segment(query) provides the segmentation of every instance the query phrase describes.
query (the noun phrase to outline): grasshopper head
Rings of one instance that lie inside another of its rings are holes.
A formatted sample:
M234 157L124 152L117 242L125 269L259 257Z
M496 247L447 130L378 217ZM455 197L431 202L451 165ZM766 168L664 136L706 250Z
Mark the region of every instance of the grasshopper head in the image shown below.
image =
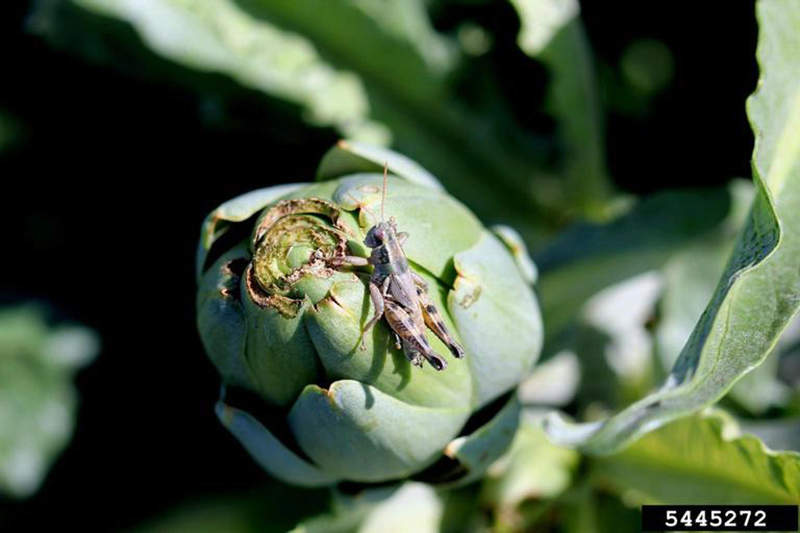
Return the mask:
M390 223L382 221L371 228L367 233L364 242L365 245L371 248L375 248L382 245L385 241L388 235L392 230Z

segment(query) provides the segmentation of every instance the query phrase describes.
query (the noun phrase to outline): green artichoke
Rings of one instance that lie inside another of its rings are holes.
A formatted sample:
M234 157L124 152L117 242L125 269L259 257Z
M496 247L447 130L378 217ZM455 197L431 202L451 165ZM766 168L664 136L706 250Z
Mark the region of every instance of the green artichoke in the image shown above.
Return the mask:
M536 273L520 241L508 227L493 233L483 227L471 212L444 192L434 177L411 160L391 151L342 141L323 158L315 183L285 185L254 191L224 203L204 220L198 252L197 322L205 349L223 378L223 395L217 407L218 417L265 469L283 481L306 486L325 485L341 481L380 482L418 474L420 478L452 481L476 478L509 445L518 421L518 403L512 391L536 361L541 347L542 328L538 305L530 286ZM368 229L380 220L384 162L390 171L385 201L385 217L395 217L399 230L410 234L403 247L412 269L428 283L430 297L467 356L455 360L441 341L428 330L430 345L449 363L444 371L412 366L394 342L385 319L364 335L362 329L374 312L367 288L371 269L335 266L334 257L370 255L363 242Z

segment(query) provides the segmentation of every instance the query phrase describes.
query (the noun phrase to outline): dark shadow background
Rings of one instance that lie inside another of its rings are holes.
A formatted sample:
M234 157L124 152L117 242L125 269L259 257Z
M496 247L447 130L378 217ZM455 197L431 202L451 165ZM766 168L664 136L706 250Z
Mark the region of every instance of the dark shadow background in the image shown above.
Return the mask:
M214 97L97 66L58 51L22 29L28 7L23 2L0 15L3 57L0 107L19 121L22 138L13 148L1 153L3 232L0 302L32 298L50 301L67 317L90 326L102 336L103 350L97 361L77 377L81 403L76 434L37 494L24 502L0 501L0 530L35 531L72 523L87 531L129 528L183 501L257 487L267 478L218 423L212 411L218 392L217 374L205 358L194 327L194 255L199 226L206 213L222 201L242 192L275 183L310 179L321 154L338 138L333 130L304 126L295 110L242 90L227 110L232 119L216 120L208 108ZM582 16L599 64L616 65L622 50L636 38L656 38L667 44L675 58L675 75L669 87L655 99L646 114L632 115L610 109L607 118L607 154L611 174L620 188L642 195L668 187L720 184L736 176L748 176L752 141L743 102L756 85L757 70L754 58L756 31L752 2L585 2ZM476 16L497 36L490 58L516 111L522 115L537 112L546 74L518 50L514 41L519 23L507 4L498 1L487 7L442 9L435 13L437 26L446 27L466 16ZM231 89L232 83L220 76L215 79L220 95Z

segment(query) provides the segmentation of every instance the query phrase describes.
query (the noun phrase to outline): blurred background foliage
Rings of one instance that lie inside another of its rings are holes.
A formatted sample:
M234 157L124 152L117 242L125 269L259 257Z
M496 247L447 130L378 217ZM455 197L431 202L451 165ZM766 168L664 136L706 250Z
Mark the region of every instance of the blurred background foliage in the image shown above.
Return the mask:
M96 334L85 328L72 325L51 326L46 322L47 307L43 304L29 304L24 306L0 308L0 432L0 493L15 497L24 497L32 495L42 482L50 465L66 445L73 430L77 398L71 382L74 372L93 359L100 347Z
M545 410L556 407L580 420L598 420L645 396L665 378L716 288L754 196L749 179L752 138L743 103L756 84L756 24L752 2L726 5L726 25L720 25L718 6L696 6L690 15L670 2L604 4L563 0L293 0L40 0L7 8L2 36L10 56L0 97L0 154L9 197L23 199L8 206L13 260L6 263L0 293L3 303L43 297L102 336L103 354L75 380L83 399L75 438L39 491L25 500L8 498L33 492L44 472L24 486L7 481L7 424L0 426L0 525L9 530L35 529L56 520L93 530L188 531L403 531L413 516L415 530L638 531L637 505L645 502L700 503L797 502L798 454L770 451L747 430L777 450L799 450L800 325L792 323L765 363L738 383L721 402L722 411L704 412L660 428L621 453L596 459L548 442L539 425ZM487 223L507 223L521 232L539 270L538 292L546 326L545 360L519 388L526 410L514 444L480 484L440 493L420 483L361 491L302 491L271 482L214 420L217 375L203 359L194 328L193 253L200 221L218 202L256 187L311 179L318 158L341 136L389 146L420 162ZM37 312L22 310L13 315L28 326L0 324L0 357L18 333L39 328L30 338L48 338ZM69 369L32 395L66 395L59 405L73 406ZM0 369L0 400L28 374L8 365ZM68 429L40 445L44 465L65 445ZM35 415L18 418L41 430Z

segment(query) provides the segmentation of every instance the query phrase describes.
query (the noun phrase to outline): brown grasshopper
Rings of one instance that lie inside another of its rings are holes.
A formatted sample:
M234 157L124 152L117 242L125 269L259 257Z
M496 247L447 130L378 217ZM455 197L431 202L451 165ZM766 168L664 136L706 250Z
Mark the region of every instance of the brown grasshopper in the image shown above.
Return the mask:
M447 365L445 360L431 348L425 334L426 325L437 337L443 341L456 358L464 358L464 350L450 335L437 309L428 296L426 282L411 269L402 247L409 235L404 232L398 232L394 218L390 217L387 223L384 219L384 207L386 196L388 165L384 165L381 211L381 221L369 229L363 243L372 250L370 257L344 256L336 260L337 265L366 266L371 264L374 268L368 285L375 312L362 332L362 347L364 334L384 315L393 333L397 349L401 349L412 364L422 367L424 357L436 370L444 370Z

